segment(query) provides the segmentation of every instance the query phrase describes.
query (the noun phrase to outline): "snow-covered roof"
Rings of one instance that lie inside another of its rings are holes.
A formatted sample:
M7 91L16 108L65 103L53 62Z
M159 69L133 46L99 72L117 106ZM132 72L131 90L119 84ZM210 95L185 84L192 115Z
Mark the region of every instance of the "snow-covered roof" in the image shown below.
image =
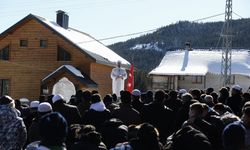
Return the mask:
M66 29L60 26L55 22L49 20L45 18L40 17L35 15L32 16L34 16L41 21L47 25L60 34L65 38L69 40L89 55L96 60L97 63L108 64L110 65L111 64L115 65L119 59L123 65L128 66L131 64L126 60L107 47L97 40L89 35L85 33L72 28L70 28Z
M211 51L207 50L195 50L191 51L185 50L179 50L175 51L171 51L166 53L166 54L159 65L148 74L153 75L202 75L202 76L209 72L212 73L216 74L220 74L221 73L221 69L222 51L216 50ZM231 69L231 73L234 74L240 74L250 76L250 54L249 50L233 50L232 52L232 56L231 63L232 61Z
M77 78L77 80L78 80L90 86L96 86L96 83L90 79L88 78L90 77L85 76L77 69L73 66L71 65L63 65L61 66L52 72L44 78L43 77L42 82L44 82L50 78L56 75L56 74L60 74L60 72L62 72L66 71L73 75L73 76Z
M41 80L44 81L49 78L54 74L63 68L64 68L64 67L76 76L83 78L84 78L84 77L79 70L78 70L74 67L70 65L63 65L61 66L48 75L44 78Z

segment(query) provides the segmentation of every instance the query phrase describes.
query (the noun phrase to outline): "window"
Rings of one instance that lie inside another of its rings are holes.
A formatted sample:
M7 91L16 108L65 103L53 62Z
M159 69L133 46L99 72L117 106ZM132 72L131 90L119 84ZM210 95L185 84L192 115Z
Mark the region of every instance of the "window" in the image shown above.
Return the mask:
M9 45L0 50L0 59L3 60L9 60Z
M10 84L9 80L5 79L0 79L0 96L7 95L9 95L9 82Z
M184 81L185 80L185 76L178 76L178 80L180 81Z
M71 60L71 56L69 52L68 52L64 49L62 47L58 46L57 55L57 61L70 61Z
M28 47L28 40L24 39L21 39L20 42L20 47Z
M192 83L200 83L198 84L202 83L202 76L193 76Z
M46 48L47 46L47 40L41 39L40 42L40 47L42 48Z
M174 85L175 81L175 76L168 76L167 79L167 87L165 88L170 89L175 89L175 83Z

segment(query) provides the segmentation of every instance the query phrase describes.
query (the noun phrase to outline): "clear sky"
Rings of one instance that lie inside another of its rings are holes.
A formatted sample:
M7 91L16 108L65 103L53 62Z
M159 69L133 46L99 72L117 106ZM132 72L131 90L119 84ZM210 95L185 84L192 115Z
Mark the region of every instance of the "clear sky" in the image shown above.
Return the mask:
M51 20L55 20L57 10L63 10L69 14L69 26L90 34L97 39L101 39L111 37L155 29L161 27L183 20L193 21L202 18L226 12L225 11L225 6L226 0L0 0L0 33L2 32L26 16L31 13ZM244 18L250 18L250 0L233 0L233 12L234 12ZM101 42L107 45L116 42L123 41L132 37L128 36L124 38L117 38L110 40L103 40ZM203 20L203 22L218 21L224 21L224 15L222 15L211 19ZM237 15L233 14L233 19L240 19Z

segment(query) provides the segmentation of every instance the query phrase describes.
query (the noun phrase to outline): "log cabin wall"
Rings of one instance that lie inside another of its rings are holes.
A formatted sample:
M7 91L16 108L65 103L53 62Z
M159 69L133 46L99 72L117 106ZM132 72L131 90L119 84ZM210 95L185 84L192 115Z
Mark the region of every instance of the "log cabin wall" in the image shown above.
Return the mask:
M80 70L89 76L92 80L96 82L99 87L98 89L101 94L111 93L111 84L110 73L112 68L108 66L100 64L95 63L95 61L79 49L63 38L45 26L34 19L32 19L19 26L17 26L13 32L4 37L0 39L0 49L10 44L10 59L7 61L0 60L0 79L9 79L10 81L9 95L15 98L20 98L25 97L32 100L38 98L40 94L40 86L41 80L56 69L62 65L67 64L72 65ZM71 54L71 61L57 61L57 46L61 46ZM20 47L20 40L28 40L28 47ZM40 47L40 40L47 40L47 46L44 48Z

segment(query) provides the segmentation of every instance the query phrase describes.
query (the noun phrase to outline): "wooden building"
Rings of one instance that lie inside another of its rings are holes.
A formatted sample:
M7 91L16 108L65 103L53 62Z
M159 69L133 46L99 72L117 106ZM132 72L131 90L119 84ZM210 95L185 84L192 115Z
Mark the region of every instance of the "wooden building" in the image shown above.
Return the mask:
M27 16L0 34L0 96L7 94L15 98L20 98L37 99L45 90L47 95L52 93L53 87L59 80L65 77L75 85L76 90L83 89L98 90L101 95L111 93L112 87L110 75L112 68L116 66L116 62L120 60L124 68L129 68L130 63L89 35L85 33L72 28L68 27L69 16L63 11L57 11L57 21L55 22L46 19L32 14Z
M167 52L159 65L148 74L152 77L152 89L173 89L177 90L182 89L189 89L193 88L206 89L212 87L218 91L222 86L221 70L221 66L222 50L212 50L214 51L198 49L196 50L180 50ZM232 50L231 78L230 85L238 84L242 87L243 91L247 91L250 85L250 50Z

